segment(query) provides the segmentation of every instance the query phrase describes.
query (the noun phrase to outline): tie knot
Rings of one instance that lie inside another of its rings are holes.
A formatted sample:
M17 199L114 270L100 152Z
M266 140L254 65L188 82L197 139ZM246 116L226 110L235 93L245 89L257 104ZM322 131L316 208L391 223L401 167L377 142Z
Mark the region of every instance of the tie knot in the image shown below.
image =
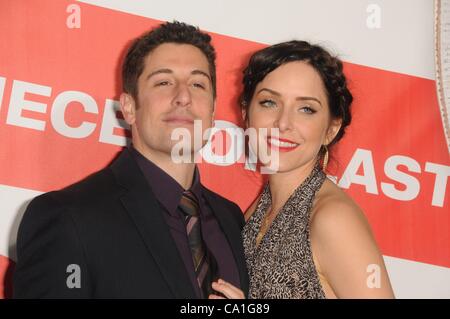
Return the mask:
M189 190L187 190L183 192L180 202L179 206L185 215L194 216L198 216L199 214L199 206L198 201L194 193Z

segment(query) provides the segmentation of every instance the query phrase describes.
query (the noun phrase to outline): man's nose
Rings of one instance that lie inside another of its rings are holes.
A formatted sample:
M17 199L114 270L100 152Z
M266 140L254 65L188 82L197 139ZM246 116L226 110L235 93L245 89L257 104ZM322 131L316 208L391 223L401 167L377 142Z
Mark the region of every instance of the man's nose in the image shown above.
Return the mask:
M189 106L191 102L191 93L187 85L181 84L179 84L176 89L175 95L173 100L175 105L178 106Z

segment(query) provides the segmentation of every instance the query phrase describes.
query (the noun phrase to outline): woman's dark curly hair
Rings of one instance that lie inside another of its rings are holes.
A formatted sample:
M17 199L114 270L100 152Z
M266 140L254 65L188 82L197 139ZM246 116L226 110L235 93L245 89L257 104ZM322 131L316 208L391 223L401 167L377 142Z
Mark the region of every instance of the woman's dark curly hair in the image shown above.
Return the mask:
M263 80L268 74L280 66L287 63L297 61L304 61L313 67L319 74L326 89L330 113L333 119L342 119L342 124L340 129L336 136L328 146L332 146L342 138L346 127L351 123L351 115L350 108L353 98L351 93L347 87L347 81L343 71L343 66L341 60L333 56L323 48L317 45L313 45L305 41L300 41L294 40L273 45L256 52L251 57L247 67L244 71L243 84L243 91L240 98L240 104L242 109L248 114L251 99L253 98L257 84Z

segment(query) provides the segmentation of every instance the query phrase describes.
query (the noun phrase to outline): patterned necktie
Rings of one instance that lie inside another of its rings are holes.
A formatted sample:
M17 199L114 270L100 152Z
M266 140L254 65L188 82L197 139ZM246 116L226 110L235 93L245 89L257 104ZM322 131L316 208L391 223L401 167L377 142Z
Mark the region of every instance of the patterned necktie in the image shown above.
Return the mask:
M188 190L183 192L179 207L185 215L186 228L188 237L189 245L191 250L197 281L202 292L204 298L208 298L209 294L215 293L212 289L211 285L214 280L217 280L216 276L217 274L217 263L214 257L208 249L202 238L200 221L199 216L200 208L196 196L190 191Z

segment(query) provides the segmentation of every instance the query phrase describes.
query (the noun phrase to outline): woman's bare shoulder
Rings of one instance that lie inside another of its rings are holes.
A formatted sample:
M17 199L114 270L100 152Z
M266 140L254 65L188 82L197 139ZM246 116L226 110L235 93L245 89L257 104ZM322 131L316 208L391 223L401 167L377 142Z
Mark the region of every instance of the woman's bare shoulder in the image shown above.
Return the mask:
M317 194L313 206L311 220L311 243L317 267L326 278L337 297L360 298L393 298L393 293L380 251L377 245L368 222L362 210L347 194L331 181L327 179ZM382 290L369 289L366 283L368 265L375 265L379 266Z
M326 180L317 194L314 202L312 211L311 224L318 222L326 222L332 224L338 219L345 222L348 219L357 219L364 224L368 223L362 210L353 199L329 179Z

